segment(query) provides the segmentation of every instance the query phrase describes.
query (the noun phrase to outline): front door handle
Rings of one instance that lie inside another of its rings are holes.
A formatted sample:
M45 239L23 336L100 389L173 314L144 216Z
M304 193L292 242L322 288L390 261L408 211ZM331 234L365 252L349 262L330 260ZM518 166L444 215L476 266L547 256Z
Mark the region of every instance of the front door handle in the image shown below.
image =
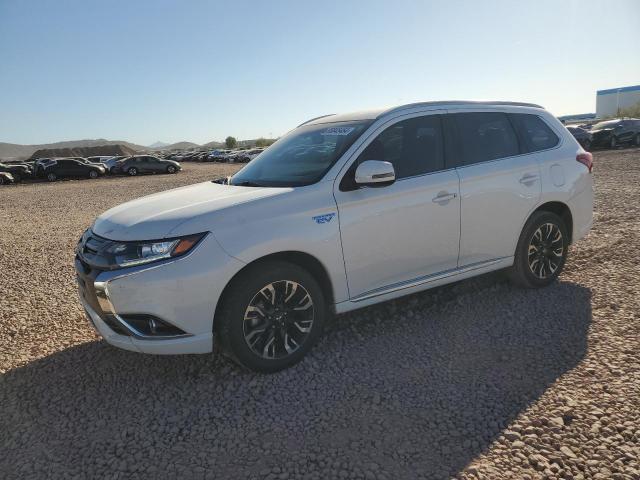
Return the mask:
M439 192L437 196L432 199L432 202L437 203L441 205L443 205L447 203L451 200L457 197L457 193L451 193L443 191Z
M524 185L529 186L533 184L538 178L538 175L532 174L525 174L524 176L520 178L519 182Z

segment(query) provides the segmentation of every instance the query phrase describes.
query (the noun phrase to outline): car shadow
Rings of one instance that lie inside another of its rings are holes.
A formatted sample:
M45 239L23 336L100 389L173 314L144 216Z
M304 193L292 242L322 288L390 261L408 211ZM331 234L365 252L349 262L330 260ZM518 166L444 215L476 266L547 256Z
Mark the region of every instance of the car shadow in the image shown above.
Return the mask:
M8 478L29 476L63 478L105 475L133 478L263 478L272 472L298 477L324 478L357 471L362 479L370 472L377 478L450 478L482 452L559 377L576 366L585 355L591 315L591 290L573 283L559 282L543 290L519 290L494 273L337 317L327 327L322 340L302 363L275 375L259 375L243 371L219 356L149 356L118 350L98 341L74 346L0 375L0 448L0 471Z

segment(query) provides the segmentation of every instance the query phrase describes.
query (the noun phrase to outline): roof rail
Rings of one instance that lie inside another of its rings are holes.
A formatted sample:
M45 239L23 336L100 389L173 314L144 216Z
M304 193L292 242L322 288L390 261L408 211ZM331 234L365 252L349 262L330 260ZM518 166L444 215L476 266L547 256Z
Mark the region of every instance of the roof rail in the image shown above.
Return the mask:
M316 120L327 117L335 115L336 114L325 114L327 115L323 115L316 117L312 118L304 122L297 126L299 127L309 123Z
M442 101L420 102L394 107L381 113L378 118L385 115L406 109L425 106L462 105L497 105L520 106L539 108L545 108L540 105L531 103L522 102L500 101L466 101L454 100L452 101Z

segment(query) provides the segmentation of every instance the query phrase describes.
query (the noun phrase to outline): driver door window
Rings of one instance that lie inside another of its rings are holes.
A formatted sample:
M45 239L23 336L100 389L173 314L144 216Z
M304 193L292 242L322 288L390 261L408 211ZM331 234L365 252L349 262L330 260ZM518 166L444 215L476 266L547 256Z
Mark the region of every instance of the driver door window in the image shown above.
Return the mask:
M358 159L357 164L367 160L380 160L392 163L396 173L396 180L430 173L444 169L443 143L441 122L440 115L429 115L431 116L418 117L402 121L386 129L373 140L362 153Z

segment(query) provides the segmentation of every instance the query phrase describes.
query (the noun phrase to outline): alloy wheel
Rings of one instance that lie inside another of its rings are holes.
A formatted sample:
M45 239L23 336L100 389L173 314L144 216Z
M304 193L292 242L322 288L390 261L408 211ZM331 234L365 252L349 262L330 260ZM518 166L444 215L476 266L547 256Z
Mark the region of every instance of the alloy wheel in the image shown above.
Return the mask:
M244 314L243 331L245 341L253 353L265 359L272 360L286 357L292 354L300 348L306 340L312 329L315 313L314 303L308 291L299 283L287 279L270 283L253 296Z
M564 254L564 240L560 228L555 223L543 223L534 233L529 243L528 252L528 262L531 272L537 277L541 279L545 279L553 275L561 264Z

